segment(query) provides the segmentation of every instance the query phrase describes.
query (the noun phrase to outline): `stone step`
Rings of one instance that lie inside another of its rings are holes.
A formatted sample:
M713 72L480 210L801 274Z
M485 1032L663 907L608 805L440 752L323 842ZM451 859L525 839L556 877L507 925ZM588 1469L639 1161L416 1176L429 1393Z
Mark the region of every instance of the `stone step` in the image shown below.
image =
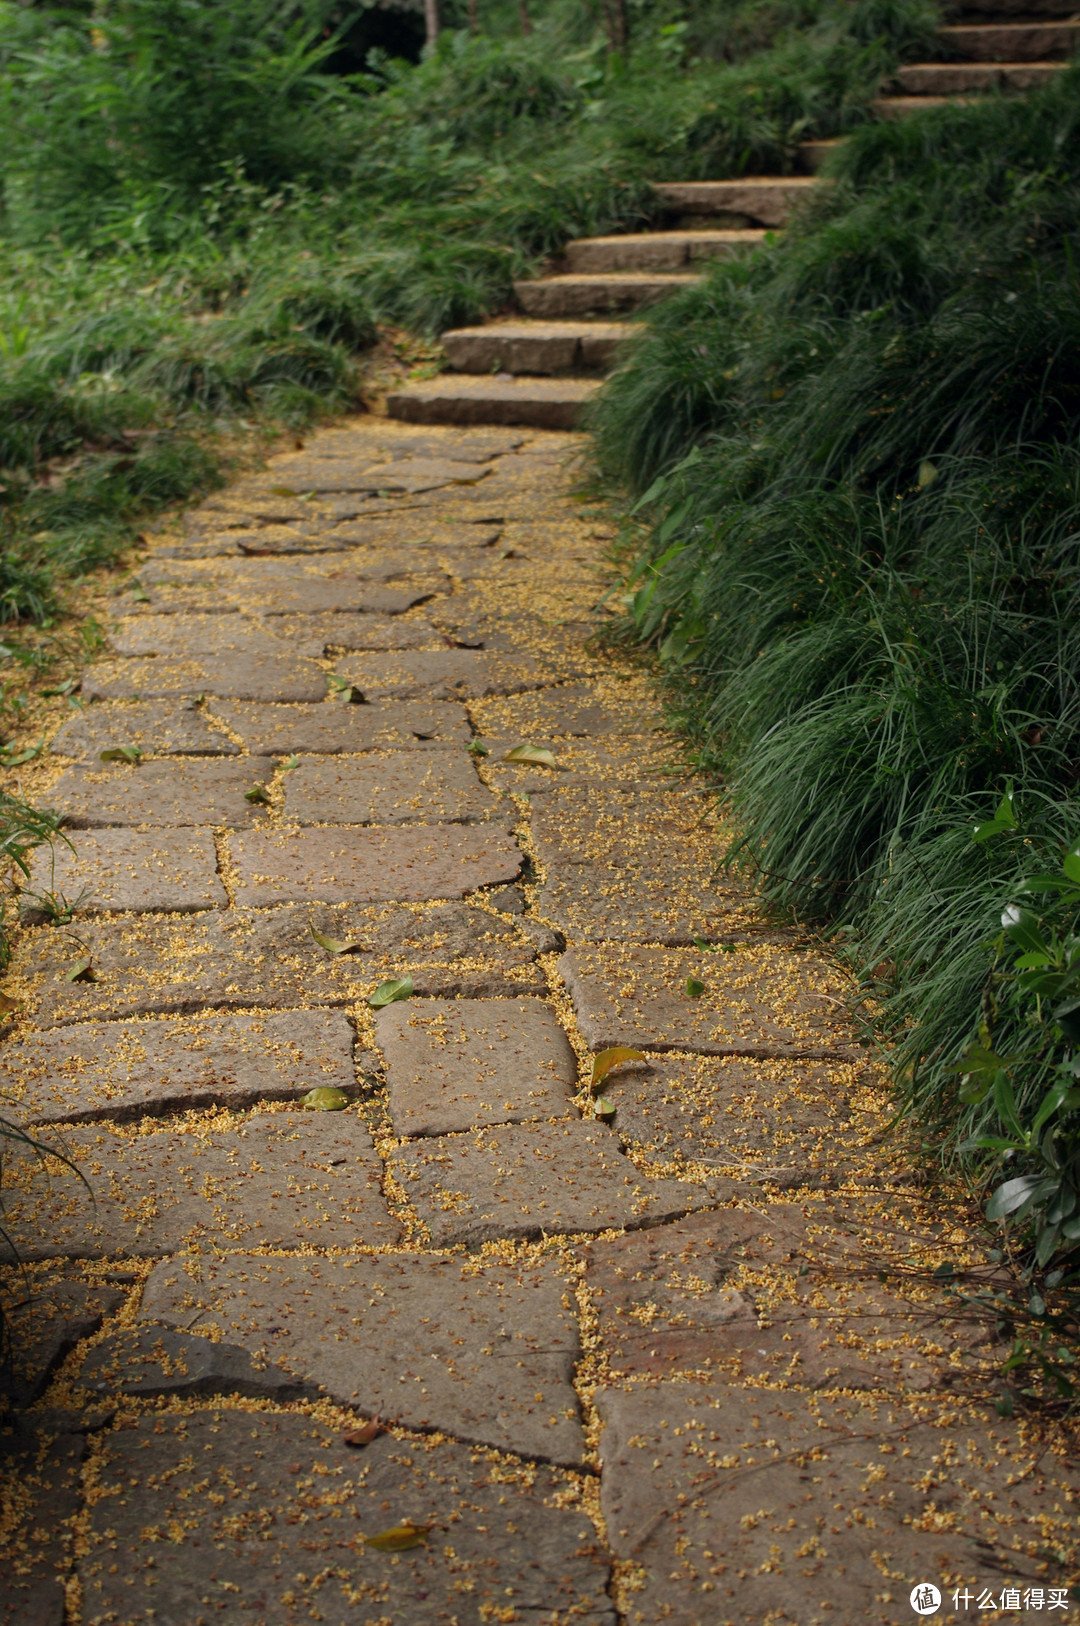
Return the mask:
M1068 21L1024 22L1004 24L965 24L945 26L938 30L938 38L967 60L1008 64L1024 62L1044 62L1055 57L1071 55L1080 43L1080 22Z
M757 246L767 235L763 229L672 231L596 237L569 241L563 252L563 269L570 274L589 274L634 271L674 271L701 261L727 258Z
M674 273L625 273L558 275L534 281L515 282L515 294L527 314L539 318L569 318L634 310L654 303L698 282L698 275Z
M978 21L990 16L1019 17L1022 21L1047 20L1054 18L1073 18L1077 11L1076 0L1038 0L1038 4L1032 4L1030 0L976 0L973 4L961 4L956 8L961 16L965 13L974 14Z
M423 424L504 424L567 431L576 427L581 411L599 387L599 381L586 379L556 379L462 378L446 375L404 386L388 395L387 410L391 418Z
M470 327L444 332L441 340L452 369L465 373L556 374L587 370L604 371L613 364L618 345L638 330L635 324L595 322L525 322L496 322L483 327Z
M796 150L796 159L801 173L814 175L843 143L841 138L833 138L800 143Z
M870 105L872 110L880 119L889 120L907 117L920 113L969 103L970 97L931 96L879 97L873 100Z
M899 68L894 76L897 84L909 95L954 95L995 88L1027 90L1044 84L1066 68L1067 64L1050 62L972 62L914 64Z
M658 184L653 188L659 200L671 210L691 215L724 216L740 216L766 227L784 226L792 208L801 199L808 197L817 183L813 176L770 177Z

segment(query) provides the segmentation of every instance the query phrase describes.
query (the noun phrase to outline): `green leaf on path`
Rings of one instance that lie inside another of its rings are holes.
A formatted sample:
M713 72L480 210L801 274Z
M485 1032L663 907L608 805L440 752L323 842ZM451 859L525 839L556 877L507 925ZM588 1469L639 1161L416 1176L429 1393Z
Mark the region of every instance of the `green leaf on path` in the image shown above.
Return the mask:
M300 494L296 489L282 485L269 488L272 495L286 497L296 497Z
M304 1108L323 1111L336 1111L343 1110L349 1105L349 1098L342 1090L332 1087L324 1086L312 1089L300 1098L299 1105Z
M84 982L95 982L99 980L92 967L92 957L88 956L74 963L63 975L62 980L69 983Z
M685 986L685 991L688 997L695 999L699 998L705 993L705 984L692 976L687 978Z
M590 1088L595 1091L609 1073L614 1069L630 1061L646 1061L645 1053L635 1048L623 1046L605 1048L594 1057L590 1082Z
M244 793L244 798L248 803L267 805L272 801L267 787L261 784L256 784Z
M593 1118L605 1121L615 1117L616 1106L608 1097L599 1096L594 1099L593 1106Z
M291 771L299 766L299 756L292 754L280 763L280 767L281 771Z
M407 975L403 978L387 980L381 983L367 999L369 1007L380 1008L397 1001L409 998L413 992L413 982L411 976Z
M309 924L309 931L316 943L328 953L335 956L357 951L363 947L362 943L358 941L339 940L323 934L316 929L313 924Z
M550 750L523 742L509 751L505 755L504 760L510 762L542 765L553 768L557 766L556 758Z
M138 748L129 746L121 746L106 749L99 753L99 760L106 762L123 762L136 765L141 761L143 754Z
M482 739L476 738L471 740L467 748L468 752L479 757L485 757L490 755L490 748Z
M416 1525L406 1523L391 1528L371 1537L364 1538L364 1544L378 1551L393 1553L407 1550L426 1543L427 1536L432 1526Z
M42 751L44 747L44 740L37 744L19 751L13 751L10 745L0 746L0 766L7 767L13 767L21 765L35 759Z
M64 683L55 687L43 689L41 693L44 697L69 696L79 685L81 679L73 677L69 679Z

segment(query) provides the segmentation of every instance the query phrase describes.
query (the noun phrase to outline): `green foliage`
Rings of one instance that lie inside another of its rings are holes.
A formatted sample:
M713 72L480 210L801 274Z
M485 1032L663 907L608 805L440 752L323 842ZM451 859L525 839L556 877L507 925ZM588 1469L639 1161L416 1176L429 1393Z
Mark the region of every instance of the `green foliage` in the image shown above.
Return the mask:
M1080 651L1078 647L1080 496L1077 251L1080 239L1080 75L1075 70L1025 100L996 99L854 133L835 162L835 185L790 235L747 261L718 268L705 286L664 305L594 411L598 448L605 471L635 490L651 536L628 585L632 632L656 646L701 759L725 777L742 836L735 852L773 904L841 930L853 961L873 982L896 1040L906 1101L946 1146L971 1145L973 1105L959 1100L953 1064L977 1025L987 978L987 944L1031 857L1065 843L1080 746ZM988 1095L979 1132L1006 1134L1000 1099ZM1011 784L1026 809L1022 838L1006 824ZM1029 1129L1042 1097L1022 1105Z

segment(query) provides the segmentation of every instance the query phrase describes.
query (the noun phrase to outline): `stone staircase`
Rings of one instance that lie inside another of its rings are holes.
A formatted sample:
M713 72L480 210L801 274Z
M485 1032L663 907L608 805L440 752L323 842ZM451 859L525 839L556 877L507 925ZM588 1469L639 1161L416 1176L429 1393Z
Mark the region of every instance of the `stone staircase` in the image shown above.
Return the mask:
M571 429L616 358L620 343L636 329L626 317L700 280L702 264L750 251L772 230L784 227L794 207L817 186L816 173L838 142L827 140L803 143L798 150L799 174L656 185L663 219L657 231L571 240L545 277L515 283L515 297L524 317L498 317L480 326L451 330L441 336L450 369L437 378L404 386L387 397L389 416L415 423L524 425L536 428ZM1014 0L982 0L978 7L962 8L969 21L943 26L937 35L949 59L903 66L872 105L879 118L895 119L994 89L1021 92L1047 82L1080 46L1080 12L1073 16L1077 0L1043 0L1038 12L1020 11Z

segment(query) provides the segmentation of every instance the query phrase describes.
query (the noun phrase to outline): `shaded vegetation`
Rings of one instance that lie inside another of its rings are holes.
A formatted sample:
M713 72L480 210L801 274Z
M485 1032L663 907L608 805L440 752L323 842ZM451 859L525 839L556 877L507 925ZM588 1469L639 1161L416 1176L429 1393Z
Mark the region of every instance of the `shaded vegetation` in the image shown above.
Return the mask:
M855 133L835 161L833 185L787 239L663 306L595 412L601 464L635 492L650 535L631 582L632 633L656 645L701 760L724 778L743 833L737 853L770 901L835 933L884 1006L905 1096L932 1138L995 1182L1004 1174L1038 1177L1038 1197L1016 1209L1037 1224L1040 1262L1080 1241L1080 1095L1067 1089L1040 1120L1048 1089L1080 1059L1080 1032L1067 1012L1033 998L1024 961L1014 978L1011 914L1034 870L1055 873L1079 826L1075 797L1080 764L1080 281L1080 71L1023 100L993 99ZM1077 894L1064 891L1048 918L1045 974L1063 975L1075 956ZM981 1066L961 1064L972 1044L997 1057L987 1086Z

